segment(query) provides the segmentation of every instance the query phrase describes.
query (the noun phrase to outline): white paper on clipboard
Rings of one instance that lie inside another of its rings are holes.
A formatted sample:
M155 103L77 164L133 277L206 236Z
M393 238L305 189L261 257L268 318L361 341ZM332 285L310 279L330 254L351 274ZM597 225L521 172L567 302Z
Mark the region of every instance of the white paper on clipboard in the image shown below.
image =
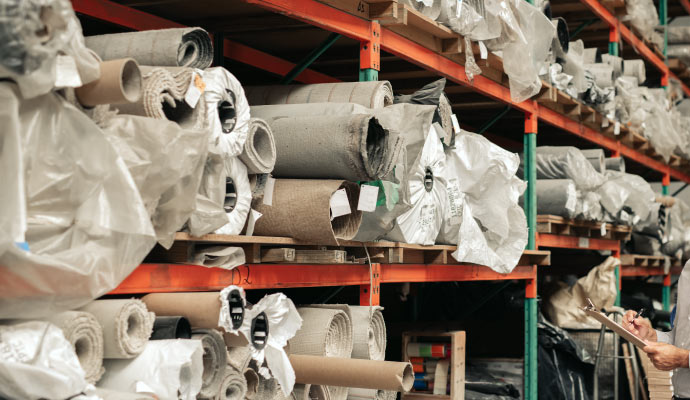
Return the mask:
M610 318L595 308L589 307L583 307L583 309L588 316L590 316L605 325L610 329L623 338L629 342L633 344L639 348L644 348L647 344L640 338L627 330L621 325Z

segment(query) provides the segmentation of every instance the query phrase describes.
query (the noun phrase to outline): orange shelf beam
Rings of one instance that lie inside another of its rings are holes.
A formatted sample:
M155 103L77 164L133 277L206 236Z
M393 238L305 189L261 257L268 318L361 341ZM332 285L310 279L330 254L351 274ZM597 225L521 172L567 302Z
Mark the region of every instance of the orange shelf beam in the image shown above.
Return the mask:
M556 248L562 248L586 250L608 250L616 252L620 252L620 241L608 239L590 238L584 238L573 236L558 235L554 234L538 233L537 236L537 243L539 248L545 247Z
M686 12L686 13L690 14L690 0L680 0L680 2L682 6Z

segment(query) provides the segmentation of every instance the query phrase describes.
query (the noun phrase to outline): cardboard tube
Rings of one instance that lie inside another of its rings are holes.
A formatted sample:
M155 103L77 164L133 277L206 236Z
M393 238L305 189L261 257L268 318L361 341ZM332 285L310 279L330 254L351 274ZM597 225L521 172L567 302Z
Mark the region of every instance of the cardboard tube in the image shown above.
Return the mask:
M160 316L155 319L153 327L153 331L149 340L180 339L190 339L192 332L190 323L185 317L179 316Z
M410 363L367 360L344 358L297 355L292 354L289 358L296 375L296 383L318 385L325 385L371 389L391 390L395 391L406 392L412 388L414 377Z
M193 328L201 328L212 329L219 328L219 320L221 309L220 292L192 292L190 293L154 293L146 295L141 299L147 306L149 310L154 312L157 316L183 316L188 319ZM230 308L233 327L241 314L243 319L243 311L237 315L231 311L238 307L242 307L241 304L234 301L230 292L229 299L234 306ZM241 318L238 325L241 325Z
M75 93L78 100L84 107L92 107L104 104L123 104L136 102L141 98L142 90L142 75L136 60L129 58L101 62L100 67L100 78L93 82L75 89Z

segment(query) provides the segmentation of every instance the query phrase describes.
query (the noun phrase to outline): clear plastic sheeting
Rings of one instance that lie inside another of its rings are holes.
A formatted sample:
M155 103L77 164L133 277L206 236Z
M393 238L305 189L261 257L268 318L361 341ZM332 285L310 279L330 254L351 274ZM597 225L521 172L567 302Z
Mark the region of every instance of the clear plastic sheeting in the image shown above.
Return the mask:
M22 143L23 165L15 165L11 171L3 170L3 174L23 175L26 196L25 211L3 204L1 214L8 215L26 212L27 218L26 238L30 251L20 250L9 235L10 227L0 226L0 289L3 294L0 298L0 318L25 318L40 317L60 311L79 307L115 288L144 258L156 242L149 215L127 167L100 130L89 118L57 95L49 94L29 100L22 100L16 85L5 82L0 85L0 101L4 106L0 114L5 136L11 136Z
M653 0L626 0L625 3L627 16L626 19L630 21L631 25L636 28L643 37L643 38L653 42L658 41L654 37L659 35L654 31L659 22L659 16Z
M8 78L18 83L23 98L31 98L46 94L57 87L77 87L95 80L100 76L100 61L97 56L85 47L81 26L72 8L71 2L67 0L1 0L0 5L0 78Z
M203 95L207 105L206 111L208 120L212 128L212 141L218 146L221 153L228 156L237 156L242 153L249 129L250 108L241 84L230 72L220 66L203 70L202 76L206 85Z
M10 399L38 399L61 400L77 395L86 389L87 385L84 372L72 345L64 336L62 330L56 326L47 322L31 321L12 325L0 325L0 397Z
M549 66L548 73L548 80L552 85L558 89L564 91L573 97L578 97L578 92L573 82L574 77L564 72L563 71L563 66L557 63L554 63Z
M582 40L578 40L569 42L569 48L564 60L560 61L563 67L563 72L573 77L572 83L577 93L581 93L585 91L587 87L587 83L584 74L584 63L583 59L584 55L584 44Z
M614 181L619 185L623 187L630 193L625 201L624 208L621 212L624 212L632 216L630 220L633 224L648 217L656 196L651 187L641 176L615 171L606 171L607 178ZM623 216L624 223L629 220Z
M536 155L535 159L537 179L570 179L574 181L577 189L586 191L598 188L605 180L605 176L597 172L580 150L575 147L565 146L541 146L536 148ZM523 166L521 163L518 175L522 175Z
M576 206L575 217L578 219L582 219L592 221L601 221L604 216L603 210L601 204L601 197L597 192L589 191L581 192L583 191L578 191L578 197Z

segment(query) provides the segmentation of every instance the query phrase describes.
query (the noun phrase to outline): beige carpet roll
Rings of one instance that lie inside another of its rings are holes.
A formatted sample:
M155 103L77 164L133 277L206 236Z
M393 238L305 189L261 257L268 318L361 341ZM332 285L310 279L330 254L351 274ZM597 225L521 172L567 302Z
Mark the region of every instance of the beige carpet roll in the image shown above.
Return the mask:
M332 386L387 390L405 392L411 390L414 380L412 365L408 362L396 362L365 360L347 358L327 357L291 354L289 357L296 374L296 383L326 385Z
M44 319L57 326L62 330L65 337L72 345L84 371L87 382L94 384L99 380L104 371L102 366L103 360L103 330L97 319L91 314L87 312L73 311L65 311Z
M214 399L215 400L243 400L247 393L247 382L243 374L231 366L226 364L226 366L220 387L220 389Z
M136 103L124 104L115 107L123 114L139 115L159 119L167 119L178 123L182 128L195 129L205 129L209 122L206 117L206 103L201 94L200 87L203 88L203 79L191 68L178 67L174 68L150 67L140 66L143 78L142 96ZM189 90L198 91L199 96L193 101L186 97Z
M92 107L104 104L123 104L136 102L141 98L142 90L142 75L136 60L129 58L101 62L100 67L100 77L95 81L75 89L76 96L80 104L87 107Z
M272 195L272 206L265 205L266 197L265 193L263 200L254 200L251 208L264 215L255 223L254 235L261 236L272 236L289 237L314 243L338 245L338 240L351 240L356 234L361 223L362 213L357 210L359 195L359 186L353 183L340 180L320 180L276 179ZM337 217L331 221L331 199L336 191L344 189L347 195L351 212Z
M353 330L353 345L352 358L378 360L384 360L387 340L386 337L386 325L381 311L381 307L357 306L350 306L350 312L352 320Z
M339 103L356 103L369 108L379 108L393 104L393 94L391 84L387 81L370 81L366 82L349 82L300 85L282 85L245 87L245 93L250 105L285 104L316 103L334 102Z
M640 59L635 59L633 60L623 60L623 75L628 76L636 77L640 86L646 81L646 71L644 61Z
M350 388L348 394L348 400L395 400L397 396L397 392L388 390L365 389L359 388Z
M128 57L135 58L141 65L164 66L179 66L203 69L211 65L213 57L213 51L211 39L206 31L200 28L175 28L171 29L153 30L100 35L85 37L86 46L93 50L104 60L110 60Z
M602 54L601 57L603 63L607 63L613 68L614 72L614 76L616 79L623 74L623 61L622 57L617 56L608 54Z
M273 169L276 162L276 146L273 133L269 125L262 119L252 117L249 121L249 129L247 138L244 145L243 152L238 156L245 165L249 174L255 174L270 173Z
M295 384L292 392L290 398L293 400L330 400L328 392L325 387L320 385L302 384Z
M198 398L205 399L214 399L221 392L221 386L224 381L227 365L227 350L221 333L215 329L198 329L193 331L192 335L192 339L201 341L203 349L203 362L202 385L201 390L198 395Z
M260 380L258 373L254 369L250 368L246 368L243 372L244 377L247 385L247 390L245 396L246 399L249 400L256 398L258 392L259 378Z
M103 329L103 358L123 359L134 358L144 350L151 334L155 317L154 313L150 312L142 301L135 299L110 299L106 300L96 300L82 308L81 311L91 313L98 321Z
M597 63L597 59L601 57L600 52L598 48L594 47L595 48L585 48L583 54L583 64L593 64Z
M304 307L299 307L298 311L303 321L301 327L289 342L289 354L296 354L317 355L331 357L350 357L352 353L352 324L346 312L336 309Z

